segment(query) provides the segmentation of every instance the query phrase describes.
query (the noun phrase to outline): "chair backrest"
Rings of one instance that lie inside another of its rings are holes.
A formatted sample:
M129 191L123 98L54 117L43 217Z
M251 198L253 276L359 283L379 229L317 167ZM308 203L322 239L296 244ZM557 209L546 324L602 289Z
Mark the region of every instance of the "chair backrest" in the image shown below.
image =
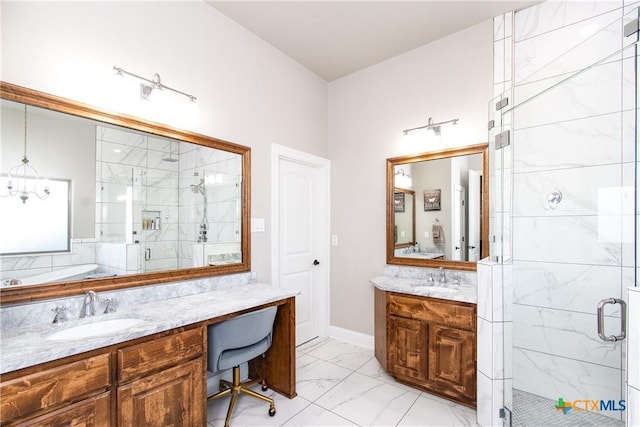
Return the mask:
M260 342L269 337L269 345L277 310L277 306L272 306L266 308L244 314L210 326L208 328L208 359L210 370L216 371L221 354L226 351L231 350L245 348Z

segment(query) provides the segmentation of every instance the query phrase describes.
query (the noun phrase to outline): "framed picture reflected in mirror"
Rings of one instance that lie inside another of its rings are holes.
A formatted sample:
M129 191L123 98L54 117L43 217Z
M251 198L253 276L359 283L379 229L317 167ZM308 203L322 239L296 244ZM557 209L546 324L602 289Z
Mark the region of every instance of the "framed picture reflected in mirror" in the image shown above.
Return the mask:
M435 190L424 190L424 211L441 211L441 192L440 188Z

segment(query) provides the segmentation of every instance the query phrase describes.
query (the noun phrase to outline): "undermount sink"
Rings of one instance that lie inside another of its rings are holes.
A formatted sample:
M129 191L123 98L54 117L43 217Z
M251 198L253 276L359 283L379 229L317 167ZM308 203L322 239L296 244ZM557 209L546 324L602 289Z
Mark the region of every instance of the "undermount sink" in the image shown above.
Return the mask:
M48 340L75 340L113 334L131 327L143 322L143 319L135 318L121 318L117 319L103 320L87 324L78 325L53 333L45 338Z

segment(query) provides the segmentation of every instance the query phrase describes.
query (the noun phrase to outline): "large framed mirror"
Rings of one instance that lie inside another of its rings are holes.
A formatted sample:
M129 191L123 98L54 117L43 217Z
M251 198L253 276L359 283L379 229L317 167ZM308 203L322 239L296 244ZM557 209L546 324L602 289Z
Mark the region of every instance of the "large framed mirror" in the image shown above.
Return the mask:
M4 225L15 232L3 236L0 246L1 275L0 300L3 304L80 294L88 290L101 291L250 271L250 148L214 138L111 112L0 81L1 123L0 203ZM34 186L35 171L12 167L23 164L25 154L37 171L41 187L23 200L21 188ZM55 227L57 242L53 245L46 233ZM59 225L52 225L57 217L62 218ZM64 195L59 183L66 183Z
M484 143L463 147L392 158L387 159L387 264L429 267L442 267L463 270L476 270L476 262L489 254L488 234L489 202L488 144Z

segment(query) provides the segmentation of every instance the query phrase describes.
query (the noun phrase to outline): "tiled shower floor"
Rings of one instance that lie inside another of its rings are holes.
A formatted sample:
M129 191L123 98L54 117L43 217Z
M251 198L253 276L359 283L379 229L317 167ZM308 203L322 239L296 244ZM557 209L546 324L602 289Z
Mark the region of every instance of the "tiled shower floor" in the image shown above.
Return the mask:
M584 427L624 427L625 422L593 412L584 411L584 412L569 411L566 415L562 412L553 408L558 403L552 400L519 390L513 389L513 413L512 425L515 427L535 426L536 427L573 427L577 426Z

